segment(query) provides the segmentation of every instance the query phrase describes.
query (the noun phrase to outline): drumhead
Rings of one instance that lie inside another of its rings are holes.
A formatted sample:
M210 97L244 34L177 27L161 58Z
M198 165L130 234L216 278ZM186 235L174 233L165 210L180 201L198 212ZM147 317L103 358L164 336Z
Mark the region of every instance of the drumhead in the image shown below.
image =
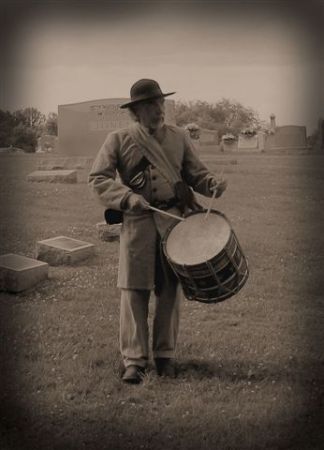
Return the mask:
M225 217L216 211L212 211L206 220L206 212L201 212L195 213L187 217L186 220L178 223L173 227L166 238L165 249L166 255L176 264L189 266L199 264L208 261L220 253L226 245L231 235L231 228Z

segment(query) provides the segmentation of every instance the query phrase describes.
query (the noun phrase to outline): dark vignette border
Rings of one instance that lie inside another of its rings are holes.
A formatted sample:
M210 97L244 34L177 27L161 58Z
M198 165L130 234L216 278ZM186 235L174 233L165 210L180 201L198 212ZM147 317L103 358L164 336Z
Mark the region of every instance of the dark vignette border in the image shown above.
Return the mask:
M3 70L13 60L18 49L16 43L19 36L19 27L22 21L37 20L37 16L44 13L63 18L71 17L85 19L90 16L102 21L106 14L113 12L118 20L137 14L157 13L162 6L161 2L144 1L140 2L70 1L35 1L31 2L9 1L4 1L0 3L1 10L0 37L4 49L1 63ZM301 2L283 1L258 1L231 0L227 2L217 2L217 7L223 9L225 15L234 13L242 18L247 14L252 15L263 8L274 14L281 12L288 12L298 19L305 22L309 32L313 33L318 42L319 59L324 57L320 54L323 45L324 1L305 1ZM323 415L323 399L311 400L305 397L305 408L303 416L299 421L303 427L287 429L287 433L291 434L291 448L297 449L320 448L324 443L323 430L324 426ZM29 431L32 427L32 422L37 419L37 415L32 414L18 403L11 402L9 397L7 404L1 406L0 411L6 411L6 416L15 421L14 436L11 443L8 442L8 449L17 449L31 450L48 448L48 435L44 434L38 437L38 441L27 445L27 437L30 438ZM186 8L186 14L197 14L195 1L163 1L163 8L169 8L170 12ZM100 431L94 448L104 448L119 449L118 443L109 441L109 436L104 429ZM215 3L202 1L199 6L200 14L206 13L212 16L215 12L214 7ZM1 374L1 389L6 391L6 379L11 376L10 369L3 367ZM73 442L58 442L51 443L53 449L65 449L73 448ZM314 338L311 324L307 324L308 342L312 342ZM0 319L0 325L4 326L7 319L4 314ZM324 222L324 212L319 211L318 220ZM10 213L6 209L6 205L0 205L3 214ZM324 345L324 329L319 345ZM138 442L134 444L134 449L144 436L138 435ZM284 448L279 441L275 448L279 449ZM323 367L316 367L315 370L323 373ZM6 95L4 89L0 88L0 95ZM64 421L75 420L71 417L66 417ZM310 191L317 188L310 186ZM308 282L312 282L311 274ZM0 430L2 435L4 430Z

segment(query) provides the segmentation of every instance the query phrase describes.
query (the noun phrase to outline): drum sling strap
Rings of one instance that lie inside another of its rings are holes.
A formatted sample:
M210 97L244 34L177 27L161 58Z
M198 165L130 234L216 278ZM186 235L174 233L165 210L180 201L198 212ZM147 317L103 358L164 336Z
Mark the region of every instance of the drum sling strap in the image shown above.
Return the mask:
M174 168L165 155L162 147L156 139L155 137L147 133L138 123L132 125L130 129L130 134L133 140L137 145L142 153L152 165L156 167L156 168L165 179L170 183L171 187L176 183L181 180Z
M130 128L130 136L136 144L144 157L153 165L168 182L174 192L176 198L179 200L179 186L184 184L180 176L176 172L174 168L166 157L163 148L156 139L156 138L146 132L141 125L136 123ZM155 286L154 290L156 295L160 295L162 288L165 284L166 280L176 283L176 277L173 271L167 262L162 248L161 241L157 241L156 257L155 264Z
M144 160L146 160L156 168L160 173L169 183L174 193L176 201L181 213L185 212L186 207L196 210L201 208L196 201L193 192L177 173L175 169L166 156L164 150L155 137L147 133L140 124L136 123L129 128L130 136L141 152ZM117 224L123 222L123 212L110 209L106 209L104 214L106 222L109 224Z
M173 166L165 155L165 153L162 147L155 137L147 133L140 124L136 123L130 127L130 135L144 156L160 173L169 183L173 191L178 202L178 206L182 214L185 210L185 206L194 208L195 204L194 196L192 191L178 174Z

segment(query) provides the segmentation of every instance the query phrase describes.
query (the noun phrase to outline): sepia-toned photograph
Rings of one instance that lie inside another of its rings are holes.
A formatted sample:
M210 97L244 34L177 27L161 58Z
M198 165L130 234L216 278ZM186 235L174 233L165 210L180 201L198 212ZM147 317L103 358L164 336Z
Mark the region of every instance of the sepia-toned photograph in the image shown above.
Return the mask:
M324 346L323 309L324 275L324 1L229 0L39 1L2 1L0 5L2 53L0 87L0 381L0 450L320 450L324 448Z

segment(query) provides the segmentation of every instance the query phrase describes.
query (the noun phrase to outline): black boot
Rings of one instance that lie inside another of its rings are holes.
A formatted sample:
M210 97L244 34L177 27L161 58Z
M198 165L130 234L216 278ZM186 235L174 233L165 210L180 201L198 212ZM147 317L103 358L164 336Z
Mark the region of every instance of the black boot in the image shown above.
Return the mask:
M177 373L176 369L175 364L172 358L155 358L155 363L158 375L172 378L176 378L177 377Z

